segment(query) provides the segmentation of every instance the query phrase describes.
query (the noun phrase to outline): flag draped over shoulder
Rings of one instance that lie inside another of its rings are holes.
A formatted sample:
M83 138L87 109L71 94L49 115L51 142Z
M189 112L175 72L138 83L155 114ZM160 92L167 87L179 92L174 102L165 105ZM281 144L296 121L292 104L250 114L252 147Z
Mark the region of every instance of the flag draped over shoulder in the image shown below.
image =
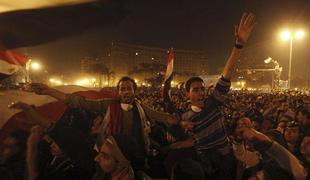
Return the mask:
M42 105L37 106L37 110L41 115L49 120L54 122L58 121L58 119L62 117L64 113L67 109L67 106L63 102L59 101L51 100L54 98L32 94L30 102L41 104ZM0 141L7 137L11 133L17 130L24 130L28 131L32 126L31 122L24 111L20 111L10 116L5 120L3 120L7 122L1 122L2 126L0 129ZM117 98L117 94L111 91L105 90L104 89L100 91L91 90L77 91L73 93L85 97L89 99L96 99L113 98ZM20 99L19 97L14 95L16 100ZM6 107L8 111L13 111ZM7 102L6 106L9 104ZM32 93L28 93L28 95L30 94ZM78 88L73 88L76 89ZM73 90L68 90L71 91Z
M17 53L13 51L7 50L3 51L0 51L0 80L1 80L11 75L12 75L21 69L24 64L28 61L28 57L25 55Z
M37 45L82 32L89 29L104 26L113 25L118 23L126 16L127 12L124 7L124 0L64 0L62 1L58 0L46 2L44 1L37 1L31 0L25 5L14 3L16 1L8 0L2 0L0 3L0 38L3 48L11 49L15 48L32 46Z

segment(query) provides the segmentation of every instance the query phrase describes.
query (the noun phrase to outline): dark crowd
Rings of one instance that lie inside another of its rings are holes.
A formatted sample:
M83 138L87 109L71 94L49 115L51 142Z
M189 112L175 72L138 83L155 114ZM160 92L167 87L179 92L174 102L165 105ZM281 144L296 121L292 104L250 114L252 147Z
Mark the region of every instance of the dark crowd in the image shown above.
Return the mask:
M182 89L172 89L170 99L162 98L160 94L161 90L154 88L138 88L134 80L128 76L120 79L115 90L119 96L95 100L91 100L75 94L67 94L40 83L32 83L27 90L40 95L48 95L66 104L68 108L59 120L54 122L46 118L35 106L21 102L11 103L10 108L24 110L27 121L33 125L30 131L16 131L10 134L1 142L0 153L0 179L11 180L27 179L32 180L99 180L110 179L114 180L149 179L247 179L295 179L300 180L309 178L310 146L310 102L309 91L274 90L268 93L243 91L230 91L232 77L236 62L239 58L243 47L246 43L255 24L254 15L250 13L244 13L239 24L235 28L235 34L236 40L221 76L214 87L206 87L203 80L199 77L193 77L189 78Z

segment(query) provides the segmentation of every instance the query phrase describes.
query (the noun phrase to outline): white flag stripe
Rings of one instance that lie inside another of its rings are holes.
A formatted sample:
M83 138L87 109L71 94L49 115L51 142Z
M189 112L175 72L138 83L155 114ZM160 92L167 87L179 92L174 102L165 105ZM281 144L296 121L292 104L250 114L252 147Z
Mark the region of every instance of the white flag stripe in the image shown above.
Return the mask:
M165 78L164 82L166 82L167 79L172 75L173 71L173 63L174 59L173 59L171 60L170 60L167 66L166 75L165 73Z
M0 89L0 128L15 114L21 111L19 110L13 109L9 109L8 106L9 105L13 102L17 102L19 101L38 106L40 106L57 100L49 96L43 95L37 95L34 93L27 92L20 90L5 90L1 91ZM93 90L99 91L101 89L91 88L87 88L79 86L71 85L67 86L59 86L54 88L65 93L72 93L80 91L84 91Z
M16 72L22 68L20 65L16 65L8 63L8 62L1 59L0 60L0 73L8 75L11 75Z

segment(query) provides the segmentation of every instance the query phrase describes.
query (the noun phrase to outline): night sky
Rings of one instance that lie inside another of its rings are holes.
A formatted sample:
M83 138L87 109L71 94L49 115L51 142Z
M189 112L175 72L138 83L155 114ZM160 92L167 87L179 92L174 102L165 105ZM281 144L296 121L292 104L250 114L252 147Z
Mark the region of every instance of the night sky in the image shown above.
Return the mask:
M101 27L101 28L89 30L83 33L31 48L27 48L28 53L32 58L41 60L46 66L49 72L58 72L62 71L73 72L79 72L79 59L85 55L98 54L113 41L130 43L134 44L165 48L173 47L177 49L203 50L207 52L210 66L210 73L218 73L215 71L223 66L234 42L233 31L234 24L238 23L239 19L244 11L250 11L256 14L258 24L257 24L247 45L248 49L255 49L255 53L250 55L262 60L270 56L278 60L285 70L287 65L289 53L289 48L288 43L284 43L278 40L277 34L281 28L294 26L296 28L301 27L309 32L306 39L294 43L293 66L293 72L296 75L305 75L309 69L310 55L309 51L310 43L310 0L215 0L211 1L207 0L132 0L126 2L125 6L129 11L128 15L117 25Z

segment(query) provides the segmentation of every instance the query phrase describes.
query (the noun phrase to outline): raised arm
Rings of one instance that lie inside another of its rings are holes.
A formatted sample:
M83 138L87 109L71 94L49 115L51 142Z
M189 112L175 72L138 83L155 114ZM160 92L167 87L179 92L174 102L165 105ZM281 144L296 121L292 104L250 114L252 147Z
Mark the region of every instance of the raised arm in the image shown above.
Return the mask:
M39 95L48 95L57 99L65 102L65 104L72 108L79 108L91 111L102 112L106 111L106 110L111 103L118 101L115 99L109 99L91 100L84 97L73 94L67 94L52 88L51 88L44 84L38 83L34 83L30 85L30 87L29 91L34 92Z
M38 145L39 141L41 141L45 132L43 131L45 131L42 127L38 126L34 126L31 130L31 133L29 137L28 136L27 145L26 159L27 165L27 179L30 180L35 180L39 176L38 165Z
M296 157L290 152L282 146L265 135L253 129L249 128L241 128L239 131L243 139L253 143L256 150L266 153L267 155L278 163L280 167L291 173L296 178L294 179L298 179L302 180L307 178L307 172Z
M236 41L231 53L227 61L222 73L223 77L227 80L230 80L234 71L236 63L240 56L240 53L242 48L247 42L250 35L255 24L255 18L253 14L251 13L243 13L242 17L239 24L235 26L235 35Z
M48 95L57 99L63 101L66 99L67 95L67 94L52 88L51 88L48 86L44 84L40 83L32 83L31 85L30 83L30 88L26 90L28 91L33 92L34 92L39 95Z

